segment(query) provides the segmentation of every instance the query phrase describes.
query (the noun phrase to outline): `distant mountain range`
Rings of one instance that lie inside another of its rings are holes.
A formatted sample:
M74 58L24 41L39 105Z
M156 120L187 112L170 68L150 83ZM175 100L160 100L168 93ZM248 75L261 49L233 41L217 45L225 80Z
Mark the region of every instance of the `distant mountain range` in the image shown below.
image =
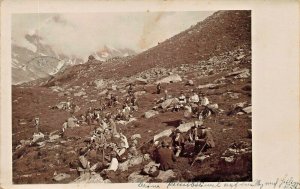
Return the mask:
M35 34L31 35L25 35L25 39L30 43L30 47L23 47L16 44L12 44L12 84L19 84L30 81L50 76L55 74L63 70L67 67L78 64L82 64L86 62L82 58L73 56L68 56L64 54L58 53L49 45L40 42L40 37ZM118 57L124 57L136 54L133 50L125 48L126 49L118 49L113 47L109 47L105 45L100 49L90 54L100 61L105 61L111 58Z

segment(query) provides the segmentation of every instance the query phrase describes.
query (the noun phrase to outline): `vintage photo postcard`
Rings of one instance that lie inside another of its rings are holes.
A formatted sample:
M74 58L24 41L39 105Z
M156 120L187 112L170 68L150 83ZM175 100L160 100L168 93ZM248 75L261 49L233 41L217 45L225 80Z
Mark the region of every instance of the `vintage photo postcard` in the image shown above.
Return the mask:
M266 1L262 3L254 1L221 1L217 2L207 1L85 1L3 1L1 7L1 188L40 187L80 187L189 188L300 188L299 175L299 54L299 7L297 1Z

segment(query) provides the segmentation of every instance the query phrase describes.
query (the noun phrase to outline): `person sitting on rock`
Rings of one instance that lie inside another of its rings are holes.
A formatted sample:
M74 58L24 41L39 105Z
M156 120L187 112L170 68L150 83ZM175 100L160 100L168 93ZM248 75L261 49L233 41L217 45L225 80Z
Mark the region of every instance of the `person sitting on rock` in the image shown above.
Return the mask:
M64 133L68 126L68 120L65 120L65 121L62 126L62 133Z
M116 124L113 119L114 118L110 118L109 121L111 123L109 123L111 130L112 135L115 137L119 136L119 132L118 134Z
M164 141L161 143L162 147L157 148L157 163L160 163L159 169L164 171L175 168L174 167L174 162L176 161L176 157L171 149L169 149L169 144L165 141Z
M202 93L200 93L200 105L203 106L207 106L209 103L209 101L207 97Z
M157 87L157 94L160 94L161 92L161 85L162 84L158 83L156 89Z
M183 105L186 104L187 100L186 102L186 98L184 94L183 95L183 91L182 91L178 99L179 99L180 108L181 107L185 106Z
M175 156L178 157L183 149L184 148L185 140L181 133L182 132L178 129L176 129L172 137L173 146L175 149L175 154L176 152Z
M40 119L39 117L35 117L34 120L34 124L36 131L36 133L39 133L39 129Z
M173 106L172 112L178 112L180 109L180 107L178 103L174 104L174 108Z
M114 171L114 172L118 169L119 163L117 159L117 155L116 152L112 151L110 155L111 155L111 162L109 163L108 164L109 167L108 168L103 170L103 173L105 173L109 171Z
M207 107L209 106L204 106L204 108L199 114L199 121L200 119L200 115L203 119L208 117L212 114L212 110L209 108Z
M194 92L192 96L189 98L189 102L192 103L198 103L200 100L199 96Z
M129 147L128 141L126 136L121 133L120 132L120 137L121 141L120 145L113 150L116 152L119 157L123 155Z
M206 128L204 125L200 126L199 125L197 122L192 128L190 134L189 133L190 140L191 140L195 142L195 146L194 151L197 155L199 153L202 148L202 152L205 152L208 148L212 148L215 147L215 143L214 142L213 137L210 130L206 129Z

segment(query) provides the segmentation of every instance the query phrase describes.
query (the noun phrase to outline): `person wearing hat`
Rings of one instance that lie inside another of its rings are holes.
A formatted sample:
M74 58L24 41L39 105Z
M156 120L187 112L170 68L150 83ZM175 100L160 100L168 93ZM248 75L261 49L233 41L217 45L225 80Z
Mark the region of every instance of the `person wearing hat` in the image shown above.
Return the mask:
M157 163L160 163L160 165L159 169L165 171L169 169L173 169L174 167L174 161L176 161L176 158L172 150L168 148L169 146L168 142L164 141L162 143L162 147L158 148L157 151L157 160L156 158Z
M195 153L199 153L202 148L204 153L208 148L212 148L216 146L215 145L211 131L207 129L204 125L201 125L201 126L197 124L192 130L190 138L195 142L195 150L194 148Z
M178 129L176 129L172 137L173 146L175 150L174 152L176 153L175 156L178 157L182 150L183 150L185 141L184 137L182 135L180 130Z

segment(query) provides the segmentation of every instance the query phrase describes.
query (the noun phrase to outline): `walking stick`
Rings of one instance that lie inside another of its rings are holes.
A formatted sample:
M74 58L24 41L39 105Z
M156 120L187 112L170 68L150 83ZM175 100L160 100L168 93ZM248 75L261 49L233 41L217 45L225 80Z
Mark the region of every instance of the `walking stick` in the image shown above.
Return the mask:
M193 165L196 161L198 156L200 155L207 144L206 141L205 143L200 151L196 156L191 165L192 168Z

